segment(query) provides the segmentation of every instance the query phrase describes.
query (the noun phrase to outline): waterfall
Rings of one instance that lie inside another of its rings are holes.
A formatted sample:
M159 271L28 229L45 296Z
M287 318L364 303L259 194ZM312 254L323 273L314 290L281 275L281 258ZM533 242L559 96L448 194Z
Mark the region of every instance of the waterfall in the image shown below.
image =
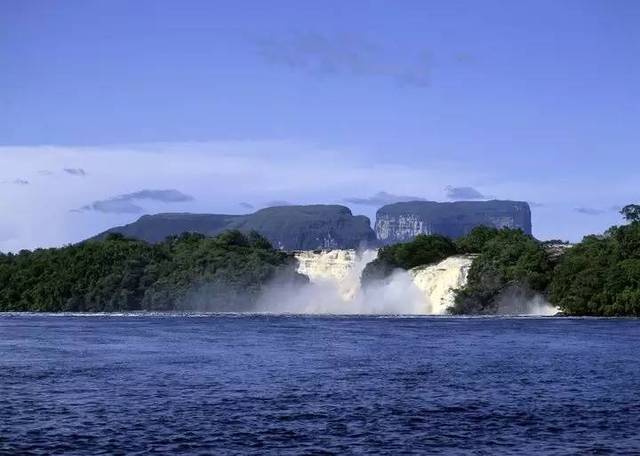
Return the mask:
M425 300L424 313L441 315L447 313L447 308L453 305L454 301L454 290L466 286L468 272L471 266L474 256L470 255L459 255L450 257L434 265L420 266L409 270L414 285L423 293Z
M360 277L366 265L377 257L377 250L365 250L359 252L355 250L336 250L322 251L307 251L297 252L295 256L299 263L297 272L306 275L314 283L332 285L336 287L340 296L346 301L353 300L360 289Z
M393 313L420 314L445 314L447 307L453 304L454 295L453 290L464 286L473 256L456 256L448 258L437 264L418 267L407 271L399 270L383 281L369 285L361 290L360 277L365 266L377 256L377 250L356 251L352 250L298 251L295 255L299 263L298 272L309 277L313 291L303 290L290 299L288 295L281 293L278 299L283 300L284 304L279 302L275 304L279 310L292 311L298 310L310 313Z

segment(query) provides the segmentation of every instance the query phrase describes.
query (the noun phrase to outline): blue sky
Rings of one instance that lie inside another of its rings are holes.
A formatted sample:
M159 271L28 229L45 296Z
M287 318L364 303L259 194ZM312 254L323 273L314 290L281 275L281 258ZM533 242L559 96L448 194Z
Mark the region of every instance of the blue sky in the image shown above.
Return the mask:
M534 202L534 232L538 237L576 240L620 221L614 207L640 200L640 1L342 1L303 2L293 1L59 1L3 0L0 9L0 251L73 242L115 224L130 222L143 212L170 211L243 212L277 201L341 203L372 217L379 203L403 195L444 201L457 195L449 189L470 187L483 196ZM176 193L153 193L173 189L186 197L165 198Z

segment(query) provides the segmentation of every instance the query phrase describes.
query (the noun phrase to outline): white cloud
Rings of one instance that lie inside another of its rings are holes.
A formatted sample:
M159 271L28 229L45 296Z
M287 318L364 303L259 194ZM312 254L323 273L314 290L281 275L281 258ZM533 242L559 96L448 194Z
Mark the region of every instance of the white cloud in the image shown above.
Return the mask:
M67 174L75 176L85 177L87 173L84 169L80 168L64 168L63 171Z
M447 197L452 200L473 200L488 199L488 197L480 192L476 189L472 187L467 186L459 187L447 186L445 189Z
M364 205L377 207L400 202L426 200L423 197L406 195L397 195L385 192L386 191L381 191L369 197L355 197L345 198L345 202L358 205Z
M180 203L194 201L193 197L174 189L160 190L152 190L146 189L135 192L117 196L102 200L95 201L78 209L71 210L72 212L95 211L106 213L127 214L143 212L143 207L139 206L136 202L145 201L157 201L165 203Z

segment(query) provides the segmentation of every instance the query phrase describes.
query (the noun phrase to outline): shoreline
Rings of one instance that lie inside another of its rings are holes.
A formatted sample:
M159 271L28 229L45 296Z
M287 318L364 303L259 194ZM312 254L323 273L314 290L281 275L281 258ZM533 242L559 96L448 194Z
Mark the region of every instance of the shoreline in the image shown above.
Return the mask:
M454 320L477 319L512 319L579 320L583 319L596 320L640 320L640 317L628 316L601 316L579 315L545 315L523 314L516 315L508 314L484 315L450 315L428 314L362 314L302 313L247 312L228 312L174 311L161 312L153 311L127 312L0 312L0 318L7 317L92 317L119 318L132 318L151 317L161 318L165 317L176 318L222 318L226 317L231 318L294 318L361 319L371 318L378 319L430 319L439 320L450 319Z

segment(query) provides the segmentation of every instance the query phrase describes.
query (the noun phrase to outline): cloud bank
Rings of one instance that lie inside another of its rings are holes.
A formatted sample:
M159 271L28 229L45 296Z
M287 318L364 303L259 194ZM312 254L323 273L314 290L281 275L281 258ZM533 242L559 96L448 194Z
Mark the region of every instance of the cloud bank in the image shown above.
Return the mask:
M134 214L143 212L143 208L134 202L141 201L156 201L164 203L177 203L194 201L193 197L174 189L166 190L143 190L127 194L116 196L108 199L95 201L93 203L86 205L75 211L77 212L90 211L95 211L104 213L125 214Z
M425 201L426 199L421 197L415 196L396 195L383 191L381 191L369 197L362 198L358 197L345 198L344 201L351 204L364 205L378 207L399 202L414 201Z
M286 200L271 200L266 202L262 205L265 207L273 207L286 206L290 206L294 205L293 203Z
M603 209L587 207L578 207L573 210L576 212L585 215L595 216L603 214L609 211ZM616 210L612 208L611 210Z
M400 50L387 50L360 37L349 35L331 35L312 32L305 32L285 36L265 38L256 41L258 54L268 63L315 75L340 75L384 77L393 80L399 84L422 88L430 86L431 62L427 52L411 58L401 58Z
M473 187L466 186L460 187L447 186L445 189L447 198L453 200L477 200L488 199L488 197L484 195Z
M4 181L0 182L0 183L4 184L23 185L29 185L30 183L28 180L19 178L9 181Z
M63 171L69 175L83 177L87 175L86 171L84 169L80 168L64 168Z

